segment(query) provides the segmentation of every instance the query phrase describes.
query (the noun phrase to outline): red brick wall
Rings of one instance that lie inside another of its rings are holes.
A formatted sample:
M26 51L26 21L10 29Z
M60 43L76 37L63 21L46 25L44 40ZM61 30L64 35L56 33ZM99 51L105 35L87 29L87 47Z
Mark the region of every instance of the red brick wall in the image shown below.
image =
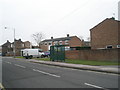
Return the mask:
M84 60L90 60L105 61L116 61L120 60L119 53L120 55L120 49L105 49L101 50L80 50L66 51L65 54L67 59L71 59Z
M82 46L83 42L76 36L74 36L74 38L73 36L69 42L69 46L71 47L75 47L80 46L78 47Z
M118 45L120 45L120 20L118 23Z
M48 45L40 45L40 48L44 51L48 51Z
M97 25L97 26L90 30L91 40L91 47L92 49L101 48L106 48L107 45L112 45L114 49L115 48L116 48L118 44L118 39L119 39L118 35L120 34L120 28L119 30L118 28L118 27L120 24L118 26L118 21L111 19L107 19L105 20L101 23ZM118 29L119 31L118 33Z

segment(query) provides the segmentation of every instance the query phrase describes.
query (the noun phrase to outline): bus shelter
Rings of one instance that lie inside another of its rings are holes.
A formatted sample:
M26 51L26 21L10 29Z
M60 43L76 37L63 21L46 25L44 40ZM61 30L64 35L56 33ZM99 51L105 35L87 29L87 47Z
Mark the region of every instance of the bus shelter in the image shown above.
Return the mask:
M60 62L65 61L65 45L54 45L56 46L51 46L50 49L50 60L53 61L62 61Z

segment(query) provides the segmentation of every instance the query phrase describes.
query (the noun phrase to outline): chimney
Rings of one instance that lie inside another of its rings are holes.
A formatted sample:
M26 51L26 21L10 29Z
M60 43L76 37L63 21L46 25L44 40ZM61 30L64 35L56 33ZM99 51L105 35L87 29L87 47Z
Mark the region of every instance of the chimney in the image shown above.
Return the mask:
M69 37L69 34L67 34L67 37Z
M9 41L10 40L7 40L7 44Z
M53 37L50 38L53 39Z
M21 41L21 39L18 40Z
M115 17L110 18L114 20L115 20Z

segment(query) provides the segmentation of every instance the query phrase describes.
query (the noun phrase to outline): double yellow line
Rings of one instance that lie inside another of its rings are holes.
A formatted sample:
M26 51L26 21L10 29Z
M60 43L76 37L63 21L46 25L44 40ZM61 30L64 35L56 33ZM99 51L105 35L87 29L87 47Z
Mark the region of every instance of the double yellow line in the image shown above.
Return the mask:
M0 84L0 90L5 90L5 89L1 83Z

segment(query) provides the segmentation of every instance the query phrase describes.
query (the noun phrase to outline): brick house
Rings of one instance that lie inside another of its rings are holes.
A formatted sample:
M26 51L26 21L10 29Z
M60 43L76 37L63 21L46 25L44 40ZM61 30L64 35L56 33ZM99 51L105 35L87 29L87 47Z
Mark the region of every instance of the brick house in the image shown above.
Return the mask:
M91 47L91 42L89 41L83 41L83 46L86 47Z
M91 42L91 49L98 49L113 48L119 48L120 46L120 21L118 21L113 18L108 18L106 19L91 29L90 28Z
M69 49L71 47L79 47L83 45L83 42L76 36L69 36L69 34L67 34L67 37L55 38L51 37L51 39L47 39L42 41L40 44L40 48L44 50L42 51L46 51L50 50L50 46L57 45L68 45L64 48Z
M10 51L13 51L13 48L11 48L11 44L8 39L7 42L2 45L2 55L5 56L7 54L11 53L14 54Z
M20 54L21 50L21 49L30 48L31 48L31 43L29 41L23 42L22 43L21 39L17 40L15 40L15 46L16 56L20 56L21 52ZM12 43L7 40L7 42L2 45L2 55L4 56L8 55L6 56L12 56L13 54L14 42Z
M2 46L0 46L0 53L2 53Z

